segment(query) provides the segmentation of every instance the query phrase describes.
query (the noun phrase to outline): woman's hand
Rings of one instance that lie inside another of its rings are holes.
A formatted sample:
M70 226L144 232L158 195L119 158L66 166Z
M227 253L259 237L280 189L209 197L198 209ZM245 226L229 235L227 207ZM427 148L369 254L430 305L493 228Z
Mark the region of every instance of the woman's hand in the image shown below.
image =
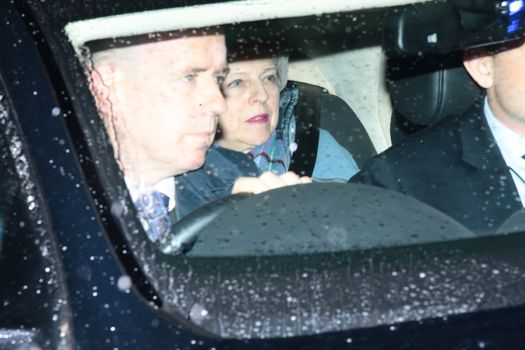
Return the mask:
M235 182L232 189L232 194L239 193L247 193L258 194L273 189L291 185L312 183L311 178L304 176L305 177L300 177L296 174L292 172L287 172L281 175L277 175L271 172L266 172L258 177L240 177Z

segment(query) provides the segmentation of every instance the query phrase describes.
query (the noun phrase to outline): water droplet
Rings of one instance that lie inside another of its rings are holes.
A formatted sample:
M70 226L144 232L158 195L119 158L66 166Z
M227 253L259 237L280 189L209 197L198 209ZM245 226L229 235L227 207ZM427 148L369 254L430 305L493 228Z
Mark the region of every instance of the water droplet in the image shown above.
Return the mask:
M200 323L207 317L209 313L207 309L202 305L201 305L197 303L195 304L194 304L190 311L189 318L196 323Z
M126 292L130 290L131 286L131 280L129 276L123 275L125 276L120 276L117 282L117 286L119 290Z

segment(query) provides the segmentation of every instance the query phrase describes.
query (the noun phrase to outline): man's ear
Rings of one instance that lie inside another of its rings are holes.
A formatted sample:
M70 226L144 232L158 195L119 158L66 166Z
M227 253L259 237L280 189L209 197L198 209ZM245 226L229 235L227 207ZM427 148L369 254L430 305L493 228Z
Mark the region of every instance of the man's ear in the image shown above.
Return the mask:
M121 140L124 138L120 134L122 129L120 125L121 121L117 95L117 90L119 87L119 80L123 77L116 68L108 64L97 64L96 68L89 71L90 86L99 114L102 119L111 142L115 148L117 158L121 156L117 154L120 150L117 140Z
M469 74L476 83L481 87L485 89L491 88L493 84L494 66L494 56L487 53L476 51L467 51L464 56L463 64Z
M114 82L115 72L114 68L109 65L102 64L93 69L89 72L89 76L91 85L93 92L98 98L100 94L108 94L110 90L114 88Z
M114 116L115 111L113 109L118 102L116 100L116 92L119 78L119 74L113 66L105 64L101 64L89 72L90 78L91 89L94 96L97 107L104 118L105 117Z

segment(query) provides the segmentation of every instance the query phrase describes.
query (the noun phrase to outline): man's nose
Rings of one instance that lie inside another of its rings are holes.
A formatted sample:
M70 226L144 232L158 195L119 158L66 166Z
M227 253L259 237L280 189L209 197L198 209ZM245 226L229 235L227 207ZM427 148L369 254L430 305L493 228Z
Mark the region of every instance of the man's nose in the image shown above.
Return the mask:
M213 83L208 85L203 92L202 99L200 104L201 108L205 109L207 113L208 111L216 115L222 114L226 109L226 104L225 99L222 92L220 88L217 83Z

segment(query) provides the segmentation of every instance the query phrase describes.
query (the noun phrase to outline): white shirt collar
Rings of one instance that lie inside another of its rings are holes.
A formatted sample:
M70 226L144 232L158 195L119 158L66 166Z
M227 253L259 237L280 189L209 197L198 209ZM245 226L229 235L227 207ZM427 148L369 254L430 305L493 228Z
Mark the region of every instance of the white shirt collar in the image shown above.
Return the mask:
M489 126L507 165L512 166L520 164L522 166L524 161L522 157L525 153L525 137L520 135L500 122L494 115L486 98L485 97L484 108L484 112Z
M525 161L522 157L525 153L525 137L518 134L500 122L494 115L486 98L485 97L484 112L486 119L503 157L506 164L509 168L514 183L518 192L523 207L525 207L525 184L523 180L525 177Z
M168 211L172 211L175 207L175 181L174 177L169 177L162 180L153 186L153 190L160 192L167 196L169 199ZM125 177L125 182L131 197L134 202L137 200L140 194L151 189L139 184L138 185L132 182L130 178Z

